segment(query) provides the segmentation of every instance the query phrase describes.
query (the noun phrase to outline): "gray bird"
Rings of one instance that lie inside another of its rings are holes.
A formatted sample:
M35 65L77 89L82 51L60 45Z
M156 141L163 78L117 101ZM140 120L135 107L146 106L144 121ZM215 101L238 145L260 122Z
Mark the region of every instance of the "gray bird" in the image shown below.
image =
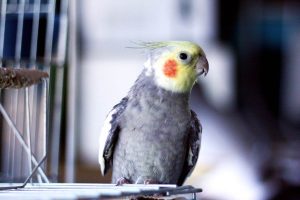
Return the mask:
M208 63L205 55L202 49L197 45L191 42L181 41L171 41L167 42L144 43L143 47L149 50L149 58L144 65L144 69L130 90L127 96L121 100L120 104L115 105L105 120L100 137L99 160L102 175L104 175L112 165L112 183L121 184L127 183L162 184L173 184L182 185L193 170L196 164L200 147L202 129L195 113L189 107L189 98L191 90L198 77L202 74L207 74L208 70Z

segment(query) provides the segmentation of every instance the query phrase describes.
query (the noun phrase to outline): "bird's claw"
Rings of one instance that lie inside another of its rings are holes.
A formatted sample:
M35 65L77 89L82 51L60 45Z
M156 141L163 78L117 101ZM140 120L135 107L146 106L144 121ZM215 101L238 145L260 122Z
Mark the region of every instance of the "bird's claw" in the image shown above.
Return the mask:
M159 182L155 180L151 179L146 179L145 181L144 179L144 184L159 184Z
M116 186L122 186L124 184L130 184L131 182L127 179L124 177L122 177L118 179L116 183Z

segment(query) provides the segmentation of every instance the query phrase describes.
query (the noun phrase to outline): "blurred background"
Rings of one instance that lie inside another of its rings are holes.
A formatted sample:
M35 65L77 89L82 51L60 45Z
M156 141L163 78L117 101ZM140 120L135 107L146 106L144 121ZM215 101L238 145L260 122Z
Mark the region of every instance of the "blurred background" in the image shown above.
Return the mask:
M144 52L126 47L135 46L134 42L147 41L183 40L194 41L203 47L210 65L210 71L206 77L202 77L192 91L191 108L197 112L203 127L202 144L198 163L193 173L186 183L203 188L204 192L199 196L203 199L247 199L251 200L300 199L300 47L300 2L296 0L256 0L234 0L230 2L215 0L154 0L150 1L128 0L123 1L97 0L89 0L83 1L76 0L68 2L68 22L60 11L63 6L57 6L56 22L63 18L59 24L65 24L57 32L68 27L68 43L56 46L67 47L67 57L60 51L54 51L53 59L59 67L54 69L63 69L63 73L56 72L60 78L53 87L61 94L56 98L51 97L53 104L52 111L56 104L60 109L54 111L50 122L53 134L60 133L50 146L60 153L53 153L53 160L59 160L50 170L52 179L61 182L109 182L109 176L101 177L98 164L98 138L106 115L112 107L124 97L140 72L147 57ZM52 38L54 43L60 44L55 38L61 38L58 34ZM5 41L15 41L14 37L6 37ZM63 5L60 0L52 1L57 5ZM3 12L4 0L0 0ZM25 0L30 3L37 1Z

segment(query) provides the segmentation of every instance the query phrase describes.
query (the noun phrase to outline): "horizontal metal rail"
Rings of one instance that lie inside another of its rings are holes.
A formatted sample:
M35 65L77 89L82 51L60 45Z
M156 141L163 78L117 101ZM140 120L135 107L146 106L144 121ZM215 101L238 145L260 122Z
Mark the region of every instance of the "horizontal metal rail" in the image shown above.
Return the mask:
M127 197L152 197L154 196L158 198L162 197L165 199L172 199L175 197L182 197L186 199L196 199L196 193L202 192L202 189L191 187L193 186L184 186L178 187L175 185L154 185L132 184L125 184L121 186L117 186L113 184L76 184L54 183L47 184L45 183L36 183L34 184L28 184L24 187L16 190L12 190L0 191L0 199L5 198L16 198L21 197L25 199L35 198L42 197L41 199L82 199L80 198L89 199L115 199ZM0 184L0 187L4 187L5 184Z

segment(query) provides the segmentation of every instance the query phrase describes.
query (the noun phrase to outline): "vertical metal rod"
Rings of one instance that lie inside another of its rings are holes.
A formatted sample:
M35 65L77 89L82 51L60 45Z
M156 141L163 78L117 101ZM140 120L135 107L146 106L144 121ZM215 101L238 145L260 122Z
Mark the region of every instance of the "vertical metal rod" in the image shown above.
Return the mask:
M23 27L24 23L24 14L25 0L20 0L19 4L18 5L18 13L17 30L16 42L15 55L15 63L18 68L20 65L21 54L22 42Z
M28 164L29 174L33 173L32 172L32 163L31 158L32 152L31 145L31 141L30 124L30 115L29 98L29 89L27 88L25 88L25 102L26 106L25 104L26 112L25 110L26 116L26 129L27 143L29 150L30 155L28 155ZM32 178L31 181L32 183Z
M31 104L31 122L30 120L31 125L31 129L32 147L32 151L35 155L36 153L36 144L38 143L37 140L37 135L36 124L38 123L38 119L37 112L39 111L38 104L38 88L36 84L35 86L34 86L30 88L31 90L30 102Z
M68 5L69 1L67 0L61 0L60 8L59 25L59 31L57 49L57 53L56 57L58 65L61 66L64 64L66 53L66 47L68 28Z
M7 169L8 177L12 178L12 166L13 166L12 162L13 162L11 157L11 153L12 155L13 153L12 141L14 136L15 135L11 134L11 130L9 129L8 128L9 127L4 126L2 126L7 128L7 131L8 135L7 134L8 140L7 145L8 153L7 158L8 156L7 165ZM8 98L6 95L8 94L6 93L4 97L5 97L4 103L6 103L6 102ZM10 97L9 101L10 103L12 99Z
M68 25L68 0L62 0L60 5L59 28L59 32L58 39L56 60L57 66L55 73L56 73L55 87L54 100L54 104L52 128L51 139L51 145L59 147L60 140L61 114L62 96L63 88L63 84L64 70L63 65L65 60L66 50L67 33ZM55 176L56 179L58 174L59 158L59 148L53 148L52 148L51 153L51 159L50 174Z
M20 143L26 151L29 157L30 155L31 157L31 159L34 165L37 166L38 164L38 163L35 157L29 152L30 150L24 140L21 133L19 131L16 127L12 120L7 113L3 107L1 103L0 106L0 111L2 114L4 118L10 127L12 128L13 132L17 138ZM44 172L43 169L39 168L38 170L41 175L46 183L49 183L49 181Z
M48 8L47 13L47 22L46 33L45 56L45 62L47 66L50 65L51 59L52 50L53 38L54 25L55 9L55 5L56 1L54 0L49 0Z
M40 11L40 0L36 0L34 1L33 12L33 18L32 33L31 38L30 55L30 67L33 67L36 61L37 54L37 50L38 34L39 27Z
M43 156L47 155L47 141L48 137L49 123L49 106L50 106L48 98L49 96L49 88L48 79L44 79L43 84L43 90L44 92L43 96L44 102L43 119L43 133L44 137L43 144L44 147L42 148L44 149Z
M29 67L31 68L35 68L37 55L37 49L39 30L40 16L40 12L41 0L34 0L33 5L33 13L32 32L31 36L30 53L30 60ZM32 126L31 124L32 130L31 129L32 138L36 139L37 131L35 128L36 127L37 115L37 111L38 111L37 107L38 103L37 100L38 92L38 88L39 87L35 86L32 89L32 93L30 101L31 102L33 106L31 108L33 109L31 110L32 116L32 122L31 120ZM32 149L35 153L36 147L36 141L35 139L32 146Z
M50 174L55 176L55 178L57 178L58 172L60 151L59 147L60 141L60 137L61 119L61 115L62 95L63 87L62 83L63 83L64 72L64 68L60 67L57 67L55 73L56 73L55 86L54 101L53 114L52 118L53 120L52 124L51 143L51 157Z
M75 157L76 153L75 149L76 139L75 134L76 136L76 119L77 113L76 105L77 93L76 87L77 83L76 79L77 75L77 48L76 43L77 45L76 22L76 9L77 11L76 5L81 1L70 1L69 24L69 47L68 45L69 53L69 59L68 57L69 62L68 91L68 96L69 98L67 108L68 111L67 116L67 120L66 153L66 167L65 182L74 182L75 178Z
M48 1L47 10L47 23L46 30L45 49L45 67L49 70L51 66L50 64L52 56L53 35L54 29L55 11L55 7L56 1L54 0L50 0ZM49 104L47 96L48 94L48 80L44 80L44 90L43 88L44 95L44 113L43 111L44 127L44 153L48 153L45 151L47 150L47 146L48 130L49 128L47 120L46 120L49 115L49 109L48 111Z
M11 177L14 178L16 170L15 167L15 154L17 153L15 147L16 147L15 142L16 142L15 139L16 139L14 134L11 134L12 130L11 131L12 127L10 127L11 129L9 131L10 138L11 152ZM15 91L12 91L8 97L9 99L10 97L10 109L11 113L15 113L13 116L13 118L16 118L16 113L13 109L15 107L15 109L16 111L18 107L16 94ZM16 105L13 107L13 104Z
M17 17L18 15L17 22L17 32L16 36L15 55L15 64L14 62L15 67L19 68L20 66L21 53L22 43L23 28L24 22L24 14L25 0L21 0L18 2L16 2L18 7L17 12ZM21 148L18 152L15 145L15 153L16 159L14 159L14 161L17 165L16 166L16 172L21 170L23 167L22 158L21 160L23 149ZM20 122L20 117L18 117L20 108L21 107L17 106L14 114L16 121L17 125L18 124L24 123L22 122ZM21 95L18 89L16 92L15 105L19 104L19 100Z
M7 4L6 0L2 0L1 3L0 21L0 67L2 67L2 62L4 50L4 37L5 31L6 13L6 4ZM4 157L4 164L2 164L4 173L9 173L9 153L10 155L9 148L9 139L8 137L8 141L4 146L3 144L2 150L7 149L7 155L5 151L4 153L6 154L2 157ZM2 97L2 93L0 90L0 98ZM8 144L8 146L7 148L6 144ZM3 138L4 140L4 135Z
M37 179L39 183L43 183L43 181L40 174L38 173L37 175Z
M33 128L34 126L34 143L36 152L35 152L38 159L42 156L42 149L41 147L43 143L43 134L41 130L41 128L43 125L42 123L41 125L42 109L41 111L42 107L42 88L40 88L40 85L36 85L34 88L35 92L35 96L34 100L35 104L34 118L33 118L35 121ZM39 174L37 174L37 176L38 182L42 182L41 178Z
M3 51L4 45L4 39L5 27L6 9L6 0L2 0L1 3L0 21L0 67L2 67L2 62L4 50ZM2 143L5 148L7 151L2 154L2 157L7 157L7 162L4 162L3 167L4 174L5 173L7 172L9 175L9 166L10 162L9 157L10 151L9 153L10 144L10 136L8 136L8 140L7 144L4 144ZM0 90L0 98L2 97L2 93Z
M4 40L5 30L6 18L6 14L7 0L1 0L1 11L0 15L1 13L0 22L0 67L2 67L2 62L4 51Z

